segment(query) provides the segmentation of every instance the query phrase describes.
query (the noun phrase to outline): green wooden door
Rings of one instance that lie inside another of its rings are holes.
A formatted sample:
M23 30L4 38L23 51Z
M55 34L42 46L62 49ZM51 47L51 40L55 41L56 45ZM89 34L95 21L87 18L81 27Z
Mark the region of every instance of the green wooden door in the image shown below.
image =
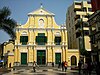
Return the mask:
M59 60L61 63L61 53L55 53L55 64L59 64Z
M44 65L46 61L46 54L45 50L37 50L37 64L40 65Z
M21 65L26 65L27 63L27 53L21 53Z

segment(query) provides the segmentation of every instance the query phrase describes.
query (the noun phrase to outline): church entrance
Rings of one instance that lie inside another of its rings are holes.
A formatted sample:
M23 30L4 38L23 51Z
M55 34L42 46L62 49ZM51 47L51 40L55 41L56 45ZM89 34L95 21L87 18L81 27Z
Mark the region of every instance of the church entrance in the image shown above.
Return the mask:
M61 53L55 53L55 64L59 64L60 61L61 63Z
M37 50L37 64L40 65L45 65L46 61L46 51L44 50Z
M26 65L27 63L27 53L21 53L21 65Z

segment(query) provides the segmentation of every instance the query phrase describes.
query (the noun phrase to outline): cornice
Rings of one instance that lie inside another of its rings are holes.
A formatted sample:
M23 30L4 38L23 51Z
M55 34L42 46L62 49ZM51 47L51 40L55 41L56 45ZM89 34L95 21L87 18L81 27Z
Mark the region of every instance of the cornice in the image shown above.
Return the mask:
M16 45L14 46L23 47L67 47L67 45Z
M28 16L53 16L54 18L55 15L43 14L28 14Z
M16 28L16 30L67 30L65 29L61 29L49 28Z

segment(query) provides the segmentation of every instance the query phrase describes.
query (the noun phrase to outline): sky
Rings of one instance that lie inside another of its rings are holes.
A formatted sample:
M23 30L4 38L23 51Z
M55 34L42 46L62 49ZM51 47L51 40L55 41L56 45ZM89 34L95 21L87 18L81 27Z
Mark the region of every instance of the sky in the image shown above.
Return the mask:
M11 16L10 17L14 19L17 23L25 24L27 22L28 16L27 17L28 13L29 13L39 8L40 8L40 4L42 3L44 8L49 11L55 14L55 20L58 25L59 25L63 24L66 20L66 16L67 10L70 5L72 5L72 4L74 0L0 0L0 9L5 6L6 6L7 8L8 6L11 11ZM2 30L0 30L0 43L2 43L9 40L10 39L9 35Z

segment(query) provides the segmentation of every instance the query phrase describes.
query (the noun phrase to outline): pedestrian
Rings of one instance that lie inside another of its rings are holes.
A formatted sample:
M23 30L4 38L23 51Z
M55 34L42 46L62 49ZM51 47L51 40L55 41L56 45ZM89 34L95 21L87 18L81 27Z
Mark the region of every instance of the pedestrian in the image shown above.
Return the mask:
M11 68L11 63L9 63L9 68Z
M36 72L36 62L34 60L33 65L33 71Z
M52 67L54 67L54 62L52 62Z
M99 71L100 65L99 67L99 62L98 62L94 65L96 65L96 74L99 75L100 75Z
M60 68L61 62L59 60L58 67L59 68Z
M79 71L79 75L81 75L81 70L82 64L80 59L78 65Z
M62 63L62 71L64 71L64 60Z
M88 69L88 65L86 61L83 66L83 74L87 75L88 74L87 67Z
M88 69L88 75L91 75L92 67L92 66L91 62L88 62L88 66L87 71Z
M96 60L95 59L92 63L94 70L95 71L97 75L99 75L98 72L98 65Z
M98 74L100 74L100 62L98 62Z
M66 72L68 65L68 64L65 60L64 64L65 72Z

